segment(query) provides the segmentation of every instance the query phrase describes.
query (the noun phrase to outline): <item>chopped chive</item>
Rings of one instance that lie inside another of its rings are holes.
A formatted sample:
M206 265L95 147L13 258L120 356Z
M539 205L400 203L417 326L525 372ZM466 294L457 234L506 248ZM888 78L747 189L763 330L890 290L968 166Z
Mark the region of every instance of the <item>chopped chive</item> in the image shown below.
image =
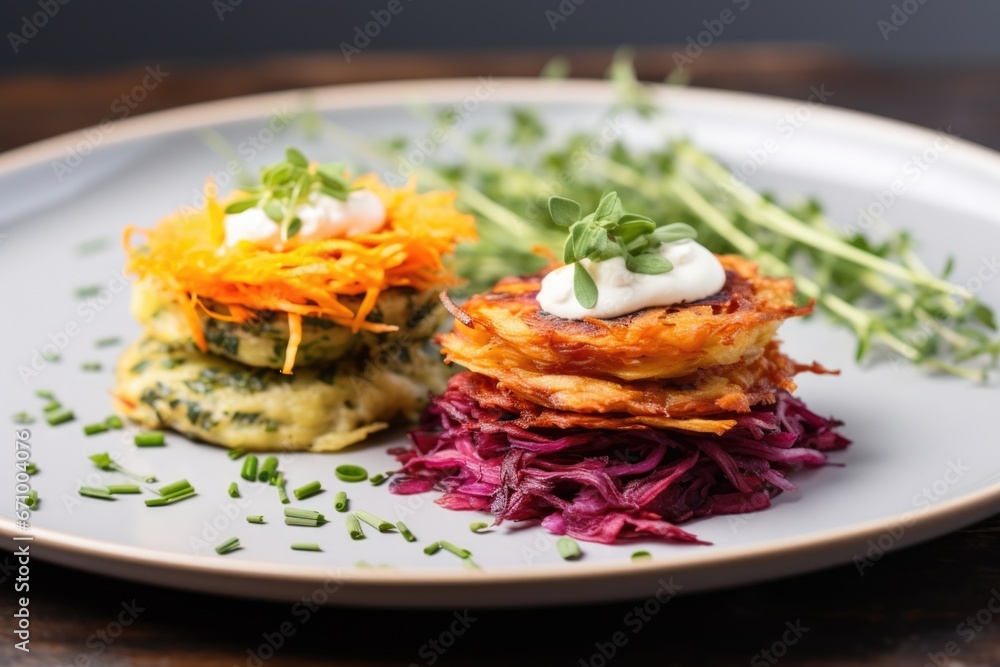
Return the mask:
M369 480L372 486L377 486L389 478L384 475L380 473L375 473L377 474L371 476Z
M322 491L321 485L319 481L314 481L293 490L293 494L298 501L316 495Z
M247 522L255 524L263 524L265 523L264 519L262 515L249 515L245 517Z
M556 545L558 551L561 557L566 560L573 560L578 559L581 555L581 551L578 543L573 539L569 537L562 537L557 540Z
M33 462L28 462L25 468L25 472L29 475L35 475L38 471L37 465Z
M191 488L174 495L150 499L145 501L146 506L153 507L166 505L181 501L196 495L195 489Z
M325 516L321 513L317 511L297 508L284 508L284 516L306 519L311 519L326 522Z
M227 454L230 459L236 460L242 457L246 454L246 451L241 449L232 449Z
M48 390L40 389L35 390L35 395L40 398L45 399L52 401L55 401L55 397L54 393Z
M317 543L309 543L297 542L291 544L291 550L308 551L315 551L317 552L322 551Z
M43 412L47 414L58 411L64 407L60 402L56 401L52 401L43 407Z
M240 548L240 542L238 538L232 537L215 547L215 551L220 555L224 555Z
M470 530L475 533L479 533L489 527L489 524L482 522L474 522L469 525Z
M351 513L346 517L345 524L347 529L352 539L357 540L364 539L365 536L358 518L355 514Z
M102 285L91 285L78 288L74 291L74 295L78 298L83 299L98 296L102 289Z
M364 510L355 510L354 515L360 520L375 528L380 532L387 532L392 530L396 527L391 523L379 518Z
M434 542L423 549L424 553L428 555L432 555L436 553L441 550L442 546L441 542Z
M62 357L58 353L46 352L42 352L42 358L47 361L52 362L57 362L61 361Z
M119 484L115 485L107 485L108 492L112 494L137 494L141 493L141 487L133 484Z
M106 487L97 487L83 486L78 489L79 495L87 497L97 498L107 500L115 500Z
M108 347L119 344L122 338L115 336L101 338L95 341L95 345L100 348Z
M25 425L34 423L35 419L32 415L26 412L22 411L21 412L15 413L12 418L15 423L18 424Z
M472 555L470 551L459 547L447 541L443 540L439 542L440 547L462 558L467 558Z
M86 371L94 372L101 371L103 367L100 362L83 362L81 365L81 370Z
M105 432L107 432L109 429L105 423L96 423L83 426L83 431L85 435L89 436Z
M354 465L347 464L336 467L335 471L336 477L342 481L347 482L361 482L368 478L368 473L364 468Z
M275 485L278 491L279 499L282 504L288 504L290 501L286 491L284 478L283 473L279 472L277 477L275 478L276 480Z
M244 462L241 473L242 478L248 481L255 482L258 464L258 460L256 456L252 455L248 455Z
M50 426L55 426L74 420L75 416L71 410L60 408L46 413L46 420Z
M336 493L334 500L334 506L337 512L345 512L348 507L348 498L346 492L340 491Z
M88 457L98 468L107 471L111 471L118 472L134 479L148 483L153 483L157 481L156 476L144 476L129 472L114 462L109 454L106 452L92 455Z
M122 419L116 415L110 415L105 421L105 425L110 429L122 429L124 426Z
M29 492L25 502L26 506L32 509L37 509L38 503L38 492L33 489Z
M193 488L190 484L187 479L182 479L175 482L162 486L158 491L161 496L170 496Z
M397 529L407 542L413 542L417 540L415 536L402 521L398 521L396 525Z
M228 486L228 495L233 498L239 498L240 494L239 489L237 483L233 482Z
M278 462L277 458L273 456L268 456L260 467L258 478L260 482L268 482L276 473Z
M327 521L308 518L300 518L291 516L287 516L283 518L286 525L296 526L315 527L321 526Z
M162 446L165 444L165 435L163 431L146 431L148 432L137 433L134 438L135 445L139 447Z
M653 558L649 551L640 550L631 554L631 560L641 560Z

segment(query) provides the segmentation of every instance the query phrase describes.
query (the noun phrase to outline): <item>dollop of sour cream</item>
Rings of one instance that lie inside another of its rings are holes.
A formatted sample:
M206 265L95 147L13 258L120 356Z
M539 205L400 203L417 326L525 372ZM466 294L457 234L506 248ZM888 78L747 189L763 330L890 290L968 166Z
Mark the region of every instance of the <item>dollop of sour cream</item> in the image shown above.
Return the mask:
M659 245L658 254L674 264L672 271L660 274L639 274L627 270L623 257L616 257L600 262L584 259L580 262L594 280L598 289L598 298L594 308L587 309L577 301L574 290L574 267L569 265L558 268L544 277L537 299L543 310L555 316L567 319L581 320L585 317L612 318L632 313L647 307L672 305L700 300L719 292L725 284L726 276L724 268L714 254L694 240L686 239Z
M320 193L310 196L307 202L297 207L296 212L302 223L300 230L286 243L282 245L280 224L270 219L262 208L254 207L238 213L226 215L224 222L225 246L232 247L243 241L248 241L261 248L278 251L306 243L333 238L342 238L379 231L386 223L386 208L376 194L368 190L357 190L351 192L345 202Z

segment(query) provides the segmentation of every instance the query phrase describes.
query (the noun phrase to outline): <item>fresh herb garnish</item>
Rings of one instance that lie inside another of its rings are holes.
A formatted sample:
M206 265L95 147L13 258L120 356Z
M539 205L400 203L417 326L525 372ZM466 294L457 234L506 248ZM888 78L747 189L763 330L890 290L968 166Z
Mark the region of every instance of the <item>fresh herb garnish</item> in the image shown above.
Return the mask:
M251 482L256 480L258 465L258 460L256 456L252 455L248 455L246 458L242 467L241 476L244 479Z
M47 423L51 426L55 426L74 420L76 415L70 410L57 406L51 410L45 410L45 416Z
M82 496L107 500L116 500L106 487L101 487L83 486L78 489L78 494Z
M268 456L260 467L258 474L258 480L262 482L269 482L275 475L277 470L278 462L277 458L273 456Z
M83 431L85 435L89 436L109 431L109 427L103 422L99 423L89 424L83 427Z
M578 543L573 539L569 537L562 537L557 540L556 545L557 550L562 558L566 560L574 560L580 558L582 553Z
M23 411L16 413L12 416L13 421L17 424L26 425L34 423L35 419L32 415L26 412Z
M240 542L238 538L232 537L222 543L215 548L215 551L220 555L225 555L240 548Z
M346 200L350 191L350 185L344 177L344 166L334 163L311 165L302 152L290 147L285 151L285 159L261 169L260 185L246 189L247 196L231 203L224 211L228 214L236 214L255 207L261 208L270 219L280 225L282 243L294 237L301 228L302 220L296 216L296 209L308 201L311 196L321 193L339 200Z
M111 472L118 472L134 479L147 483L153 483L157 481L156 476L147 476L131 473L115 463L109 454L105 452L92 455L88 457L99 469Z
M353 512L346 517L345 524L350 536L353 540L357 540L365 538L359 519Z
M228 495L232 498L240 498L239 486L235 482L231 482L229 486L227 491Z
M354 465L347 464L338 466L335 470L336 477L342 481L349 482L361 482L368 478L368 473L364 468Z
M385 520L381 519L370 513L364 510L355 510L354 515L360 520L375 528L380 532L387 532L392 530L396 527L391 523Z
M398 531L404 538L408 542L413 542L417 539L415 536L402 521L398 521L396 525Z
M345 491L340 491L335 494L334 502L334 506L337 512L343 512L347 511L348 505L348 497Z
M293 490L294 497L298 500L302 500L315 495L321 492L322 488L319 481L313 481Z
M312 551L317 552L322 551L317 543L311 543L297 542L291 544L291 550L308 551Z
M163 431L146 431L148 432L137 433L134 437L134 442L136 446L140 447L163 446L165 443L165 435Z
M479 533L489 528L489 524L485 522L474 522L469 525L470 530L475 533Z
M112 494L137 494L141 493L141 487L133 484L119 484L115 485L107 485L108 492Z
M257 524L263 524L265 523L263 515L248 515L245 517L247 522Z

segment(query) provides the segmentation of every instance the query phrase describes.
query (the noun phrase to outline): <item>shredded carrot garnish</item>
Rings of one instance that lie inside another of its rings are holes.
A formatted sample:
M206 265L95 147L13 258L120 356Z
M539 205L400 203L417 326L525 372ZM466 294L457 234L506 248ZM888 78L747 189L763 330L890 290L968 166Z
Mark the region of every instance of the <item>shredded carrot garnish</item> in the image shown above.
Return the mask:
M282 251L270 251L245 242L229 248L223 247L225 204L218 199L211 181L205 187L206 205L200 209L180 211L163 219L152 229L127 228L123 239L128 256L126 269L141 279L152 279L178 303L190 325L197 345L204 351L207 347L197 310L221 321L243 322L262 310L287 313L290 333L283 370L291 373L301 336L303 316L328 319L355 332L363 329L379 332L393 330L392 326L366 321L383 290L395 287L411 287L418 290L455 284L458 280L442 259L460 242L475 239L474 218L455 209L455 193L437 191L418 193L413 182L402 188L390 188L371 175L358 178L353 185L371 190L385 203L388 220L381 230L368 234L310 242ZM356 311L344 304L340 297L364 295Z

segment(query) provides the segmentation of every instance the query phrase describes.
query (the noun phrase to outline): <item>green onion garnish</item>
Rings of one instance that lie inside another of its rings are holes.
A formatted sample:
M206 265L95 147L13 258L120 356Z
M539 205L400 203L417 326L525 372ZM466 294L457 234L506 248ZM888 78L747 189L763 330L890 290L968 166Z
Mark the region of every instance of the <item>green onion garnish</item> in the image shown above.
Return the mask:
M116 415L110 415L105 421L105 425L110 429L122 429L124 426L122 419Z
M286 516L284 519L284 524L292 526L317 527L323 525L327 521L308 518L301 518L290 516Z
M297 542L291 544L291 550L310 551L314 551L318 552L322 550L317 543L311 543Z
M110 484L106 487L109 493L114 494L137 494L141 493L141 487L133 484L124 484L110 485Z
M293 494L298 501L315 495L321 492L322 488L319 481L314 481L293 490Z
M581 551L578 543L573 539L569 537L562 537L557 540L556 545L558 551L561 557L566 560L573 560L578 559L581 555Z
M107 500L115 500L106 487L99 487L83 486L78 489L79 495L87 497L97 498Z
M230 459L236 460L242 457L246 454L246 451L241 449L231 449L227 454Z
M100 348L108 347L119 344L121 342L121 338L116 336L112 336L99 339L95 340L95 345Z
M277 458L273 456L268 456L260 467L258 478L260 482L268 482L276 473L278 462Z
M371 476L369 480L372 486L377 486L389 478L384 475L380 473L375 473L377 474Z
M436 553L441 550L442 546L441 542L434 542L423 549L424 553L428 555L432 555Z
M92 297L99 295L102 289L102 285L90 285L78 288L74 291L74 295L78 298L82 299Z
M244 462L241 473L241 477L246 480L251 482L256 480L256 475L258 467L258 460L256 456L252 455L248 455Z
M239 498L240 494L238 486L234 481L228 486L228 495L233 498Z
M109 454L105 452L92 455L88 457L98 468L107 471L118 472L134 479L147 483L153 483L157 481L156 476L144 476L129 472L114 462Z
M238 538L233 537L218 545L215 549L220 556L226 554L240 548L240 542Z
M163 431L146 431L148 432L137 433L134 438L135 445L140 447L157 446L163 446L165 443L165 435Z
M443 540L439 542L440 547L456 555L461 558L467 558L472 555L470 551L459 547L447 541Z
M290 501L286 491L284 478L282 472L279 472L275 479L276 480L274 484L278 491L279 499L282 504L288 504Z
M364 468L354 465L346 464L337 467L335 470L336 477L342 481L347 482L361 482L368 478L368 472Z
M42 358L47 361L52 362L59 362L62 358L60 354L51 352L42 352Z
M25 472L29 475L35 475L38 471L37 465L33 462L29 461L25 467Z
M357 540L364 539L365 537L360 523L357 516L353 512L346 517L345 525L352 539Z
M32 415L24 411L16 413L11 417L16 424L25 425L34 423L35 419Z
M334 500L334 506L337 512L345 512L348 507L348 498L346 492L340 491L336 493Z
M193 488L187 479L182 479L172 483L162 486L158 491L160 495L165 497L175 495L177 494Z
M38 504L38 492L32 488L29 492L27 497L25 501L26 506L32 509L36 509Z
M469 525L470 530L475 533L479 533L489 527L489 524L482 522L474 522Z
M408 542L413 542L417 540L415 536L402 521L398 521L396 525L399 532L404 538Z
M249 515L245 517L247 522L255 524L263 524L265 523L264 519L262 515Z
M89 436L105 432L107 432L109 429L105 423L95 423L83 426L83 431L85 435Z
M288 507L284 509L284 516L305 519L310 519L325 522L326 520L324 515L318 511Z
M40 389L35 390L35 395L40 398L52 401L55 401L55 397L54 393L48 390Z
M150 499L145 501L146 506L153 507L166 505L181 501L196 495L195 489L191 488L177 494L159 498Z
M74 420L75 416L71 410L65 409L60 406L56 409L46 412L46 420L50 426L55 426Z
M102 364L99 362L83 362L81 365L81 370L93 372L97 372L102 370Z
M390 522L383 520L364 510L356 510L354 514L360 520L375 528L380 532L387 532L392 530L396 527Z
M631 554L631 560L640 560L649 559L653 557L648 551L640 550Z
M43 412L47 414L61 410L63 406L59 401L53 401L43 406Z

